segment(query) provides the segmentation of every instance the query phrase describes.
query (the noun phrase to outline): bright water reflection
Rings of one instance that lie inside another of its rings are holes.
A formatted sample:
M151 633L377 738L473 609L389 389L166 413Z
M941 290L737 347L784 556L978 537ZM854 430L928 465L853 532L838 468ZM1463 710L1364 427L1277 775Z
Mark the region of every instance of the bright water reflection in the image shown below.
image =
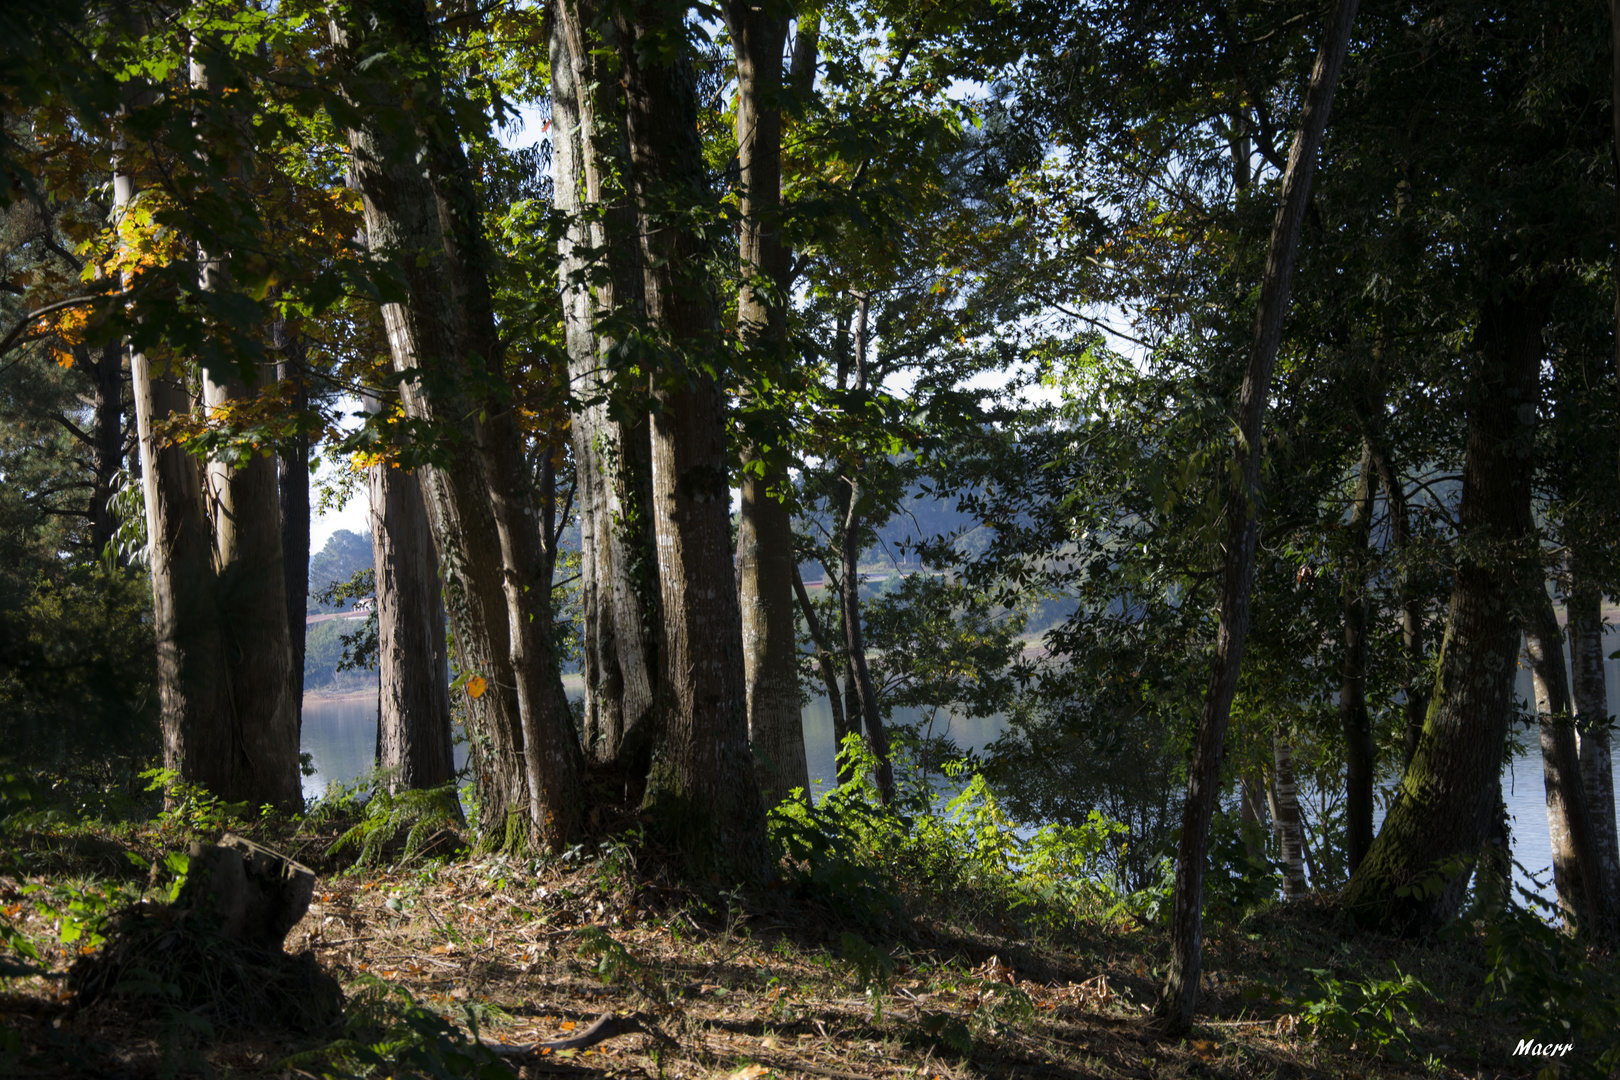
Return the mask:
M312 755L317 772L303 781L305 798L319 798L329 783L350 781L370 770L374 761L377 707L374 694L305 697L302 749ZM1546 880L1551 862L1540 754L1530 733L1530 750L1516 759L1503 773L1503 793L1512 822L1514 855L1520 863ZM810 777L817 794L827 791L835 781L832 717L827 698L818 695L802 712ZM932 734L950 736L961 748L981 751L1002 733L1001 718L956 718L942 711L936 717ZM1620 713L1620 662L1610 660L1608 675L1611 713ZM926 719L919 710L899 710L894 720L926 726ZM1527 700L1532 693L1528 673L1521 672L1519 694ZM466 746L458 745L454 755L458 767L464 763ZM1616 782L1620 787L1620 757L1616 758ZM1520 873L1520 884L1530 884Z

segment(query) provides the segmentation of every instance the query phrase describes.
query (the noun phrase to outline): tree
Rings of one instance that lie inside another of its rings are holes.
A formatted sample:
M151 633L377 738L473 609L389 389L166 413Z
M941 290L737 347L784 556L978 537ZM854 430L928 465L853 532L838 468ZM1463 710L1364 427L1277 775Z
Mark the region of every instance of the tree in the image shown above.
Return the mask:
M446 621L436 553L417 477L386 460L369 466L370 516L374 556L379 684L377 766L389 772L391 789L436 787L450 782L454 773ZM370 397L368 407L382 408L382 401Z
M445 448L419 472L446 587L446 603L464 670L480 681L469 684L474 721L485 744L480 772L487 847L562 849L580 830L580 752L564 702L550 630L551 610L532 587L541 560L539 531L525 510L530 489L494 321L479 201L454 123L442 66L424 7L408 2L349 7L331 29L350 109L341 116L354 157L356 184L364 199L367 243L399 277L399 300L383 305L405 415ZM409 114L390 105L401 99L413 102ZM367 63L370 49L388 61Z
M1172 959L1166 982L1155 1009L1156 1016L1172 1030L1183 1031L1192 1023L1200 975L1201 949L1202 880L1213 811L1219 788L1219 771L1230 704L1236 689L1247 629L1258 519L1254 503L1260 492L1263 424L1297 249L1320 144L1340 71L1347 53L1357 0L1337 0L1329 17L1283 180L1282 194L1271 237L1249 358L1238 410L1241 439L1235 455L1237 479L1227 497L1228 536L1221 588L1221 616L1216 648L1191 763L1172 914Z

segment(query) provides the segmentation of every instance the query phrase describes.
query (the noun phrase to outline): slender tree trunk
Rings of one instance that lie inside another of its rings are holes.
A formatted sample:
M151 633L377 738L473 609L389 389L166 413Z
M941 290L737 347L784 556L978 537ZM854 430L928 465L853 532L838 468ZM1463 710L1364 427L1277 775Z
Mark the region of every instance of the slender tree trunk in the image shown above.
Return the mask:
M406 415L435 431L448 450L446 463L418 471L444 577L447 613L455 624L458 652L484 688L470 712L487 744L481 756L484 848L561 850L581 829L580 754L570 715L560 707L549 605L541 605L534 577L542 561L530 487L493 320L477 199L452 118L445 108L426 10L415 1L351 12L351 23L332 29L357 124L348 132L357 185L363 197L369 246L392 261L405 286L406 302L385 304L383 312ZM390 62L361 61L372 56L410 56L413 66L409 80ZM398 123L400 96L409 100L414 131Z
M385 461L369 468L370 519L376 588L379 675L378 766L391 772L390 790L435 787L449 782L454 774L445 614L432 535L417 476ZM381 400L368 396L367 410L381 409Z
M1601 862L1583 786L1570 686L1565 667L1562 635L1550 600L1543 591L1526 618L1526 641L1535 689L1544 772L1548 826L1558 900L1568 926L1586 935L1602 936L1608 925L1607 901L1597 887L1596 871Z
M1571 587L1567 605L1580 770L1597 862L1589 874L1599 895L1608 899L1611 921L1606 932L1619 937L1615 907L1620 900L1620 846L1618 842L1604 657L1601 594L1591 583L1580 557L1570 558Z
M585 687L585 750L594 770L613 772L627 802L638 801L652 743L660 727L661 675L659 589L652 529L651 434L643 387L627 387L612 362L616 339L643 317L639 253L633 202L621 187L629 157L622 95L593 29L603 23L590 5L576 1L553 6L551 48L555 206L567 219L559 250L570 377L576 408L570 427L577 470L582 556L580 591Z
M889 743L865 652L859 594L860 576L858 565L859 551L862 465L858 457L845 463L843 482L848 490L848 503L841 531L841 583L843 618L851 679L860 707L860 713L877 763L876 780L883 802L892 805L896 794ZM862 292L858 295L854 346L855 390L858 395L867 391L866 356L868 345L868 296Z
M620 9L617 19L631 161L641 222L643 287L648 322L661 354L653 376L652 464L653 522L659 564L669 708L643 803L695 878L717 873L734 881L762 881L772 872L764 812L748 743L746 689L730 528L725 399L704 361L719 358L718 314L704 270L708 252L704 235L683 216L687 207L705 202L706 172L698 135L695 79L686 51L681 9L642 2Z
M1484 307L1475 337L1478 365L1469 386L1458 548L1448 622L1427 719L1415 753L1379 835L1342 895L1348 911L1363 925L1406 933L1425 933L1441 927L1460 902L1469 877L1465 871L1478 854L1496 806L1516 668L1522 607L1542 586L1530 516L1532 461L1526 448L1532 444L1545 328L1551 308L1551 294L1505 295ZM1442 869L1442 888L1409 888L1430 878Z
M291 447L284 449L278 460L282 557L295 703L301 721L306 643L310 525L309 436L300 431ZM284 321L277 320L273 327L273 340L278 356L276 371L277 381L295 386L292 407L301 412L309 406L308 386L303 373L302 343L291 338Z
M1342 667L1339 712L1344 735L1347 778L1346 821L1348 866L1352 874L1372 844L1375 751L1371 718L1366 693L1368 644L1367 571L1366 564L1377 485L1371 442L1364 439L1351 517L1344 537L1348 548L1343 586L1344 658Z
M1173 1033L1185 1032L1194 1019L1201 968L1203 882L1211 823L1220 786L1219 774L1231 702L1235 693L1249 621L1250 595L1258 530L1256 501L1260 493L1264 418L1303 220L1334 90L1347 51L1358 0L1335 0L1305 98L1305 104L1283 177L1282 196L1271 234L1248 363L1238 405L1237 476L1225 498L1228 523L1216 648L1193 749L1178 858L1171 927L1172 953L1166 982L1153 1011L1163 1027Z
M115 340L102 346L93 361L86 365L92 387L90 406L92 421L89 446L93 474L91 500L88 508L89 542L92 555L99 558L112 541L118 524L110 506L113 483L124 462L124 423L123 362L125 351L123 341Z
M846 779L836 762L849 728L836 670L836 660L803 582L796 562L793 569L793 585L815 650L818 667L826 692L832 719L836 783L841 783Z
M1294 771L1291 745L1280 729L1274 733L1273 742L1275 769L1274 779L1276 796L1274 817L1283 867L1283 892L1286 899L1296 899L1304 896L1308 890L1304 861L1303 826Z

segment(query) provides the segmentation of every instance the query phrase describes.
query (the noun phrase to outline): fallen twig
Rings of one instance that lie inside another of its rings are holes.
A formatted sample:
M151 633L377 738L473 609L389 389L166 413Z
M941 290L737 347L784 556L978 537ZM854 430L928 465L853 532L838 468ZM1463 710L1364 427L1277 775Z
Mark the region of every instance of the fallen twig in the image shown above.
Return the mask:
M635 1018L620 1018L609 1012L603 1015L579 1035L557 1040L518 1044L502 1043L482 1036L480 1040L485 1047L503 1057L521 1057L566 1050L584 1049L618 1035L638 1032L643 1029Z

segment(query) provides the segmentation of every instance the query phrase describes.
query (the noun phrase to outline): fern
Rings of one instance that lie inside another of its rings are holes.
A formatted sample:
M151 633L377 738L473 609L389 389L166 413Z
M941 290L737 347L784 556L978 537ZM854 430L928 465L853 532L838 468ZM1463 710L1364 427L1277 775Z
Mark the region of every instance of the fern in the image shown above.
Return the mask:
M357 866L375 865L381 858L387 846L405 831L405 846L399 862L408 862L422 851L427 841L444 829L460 835L464 823L454 782L432 788L388 791L384 784L378 783L372 797L365 803L365 816L333 844L332 852L358 846Z

